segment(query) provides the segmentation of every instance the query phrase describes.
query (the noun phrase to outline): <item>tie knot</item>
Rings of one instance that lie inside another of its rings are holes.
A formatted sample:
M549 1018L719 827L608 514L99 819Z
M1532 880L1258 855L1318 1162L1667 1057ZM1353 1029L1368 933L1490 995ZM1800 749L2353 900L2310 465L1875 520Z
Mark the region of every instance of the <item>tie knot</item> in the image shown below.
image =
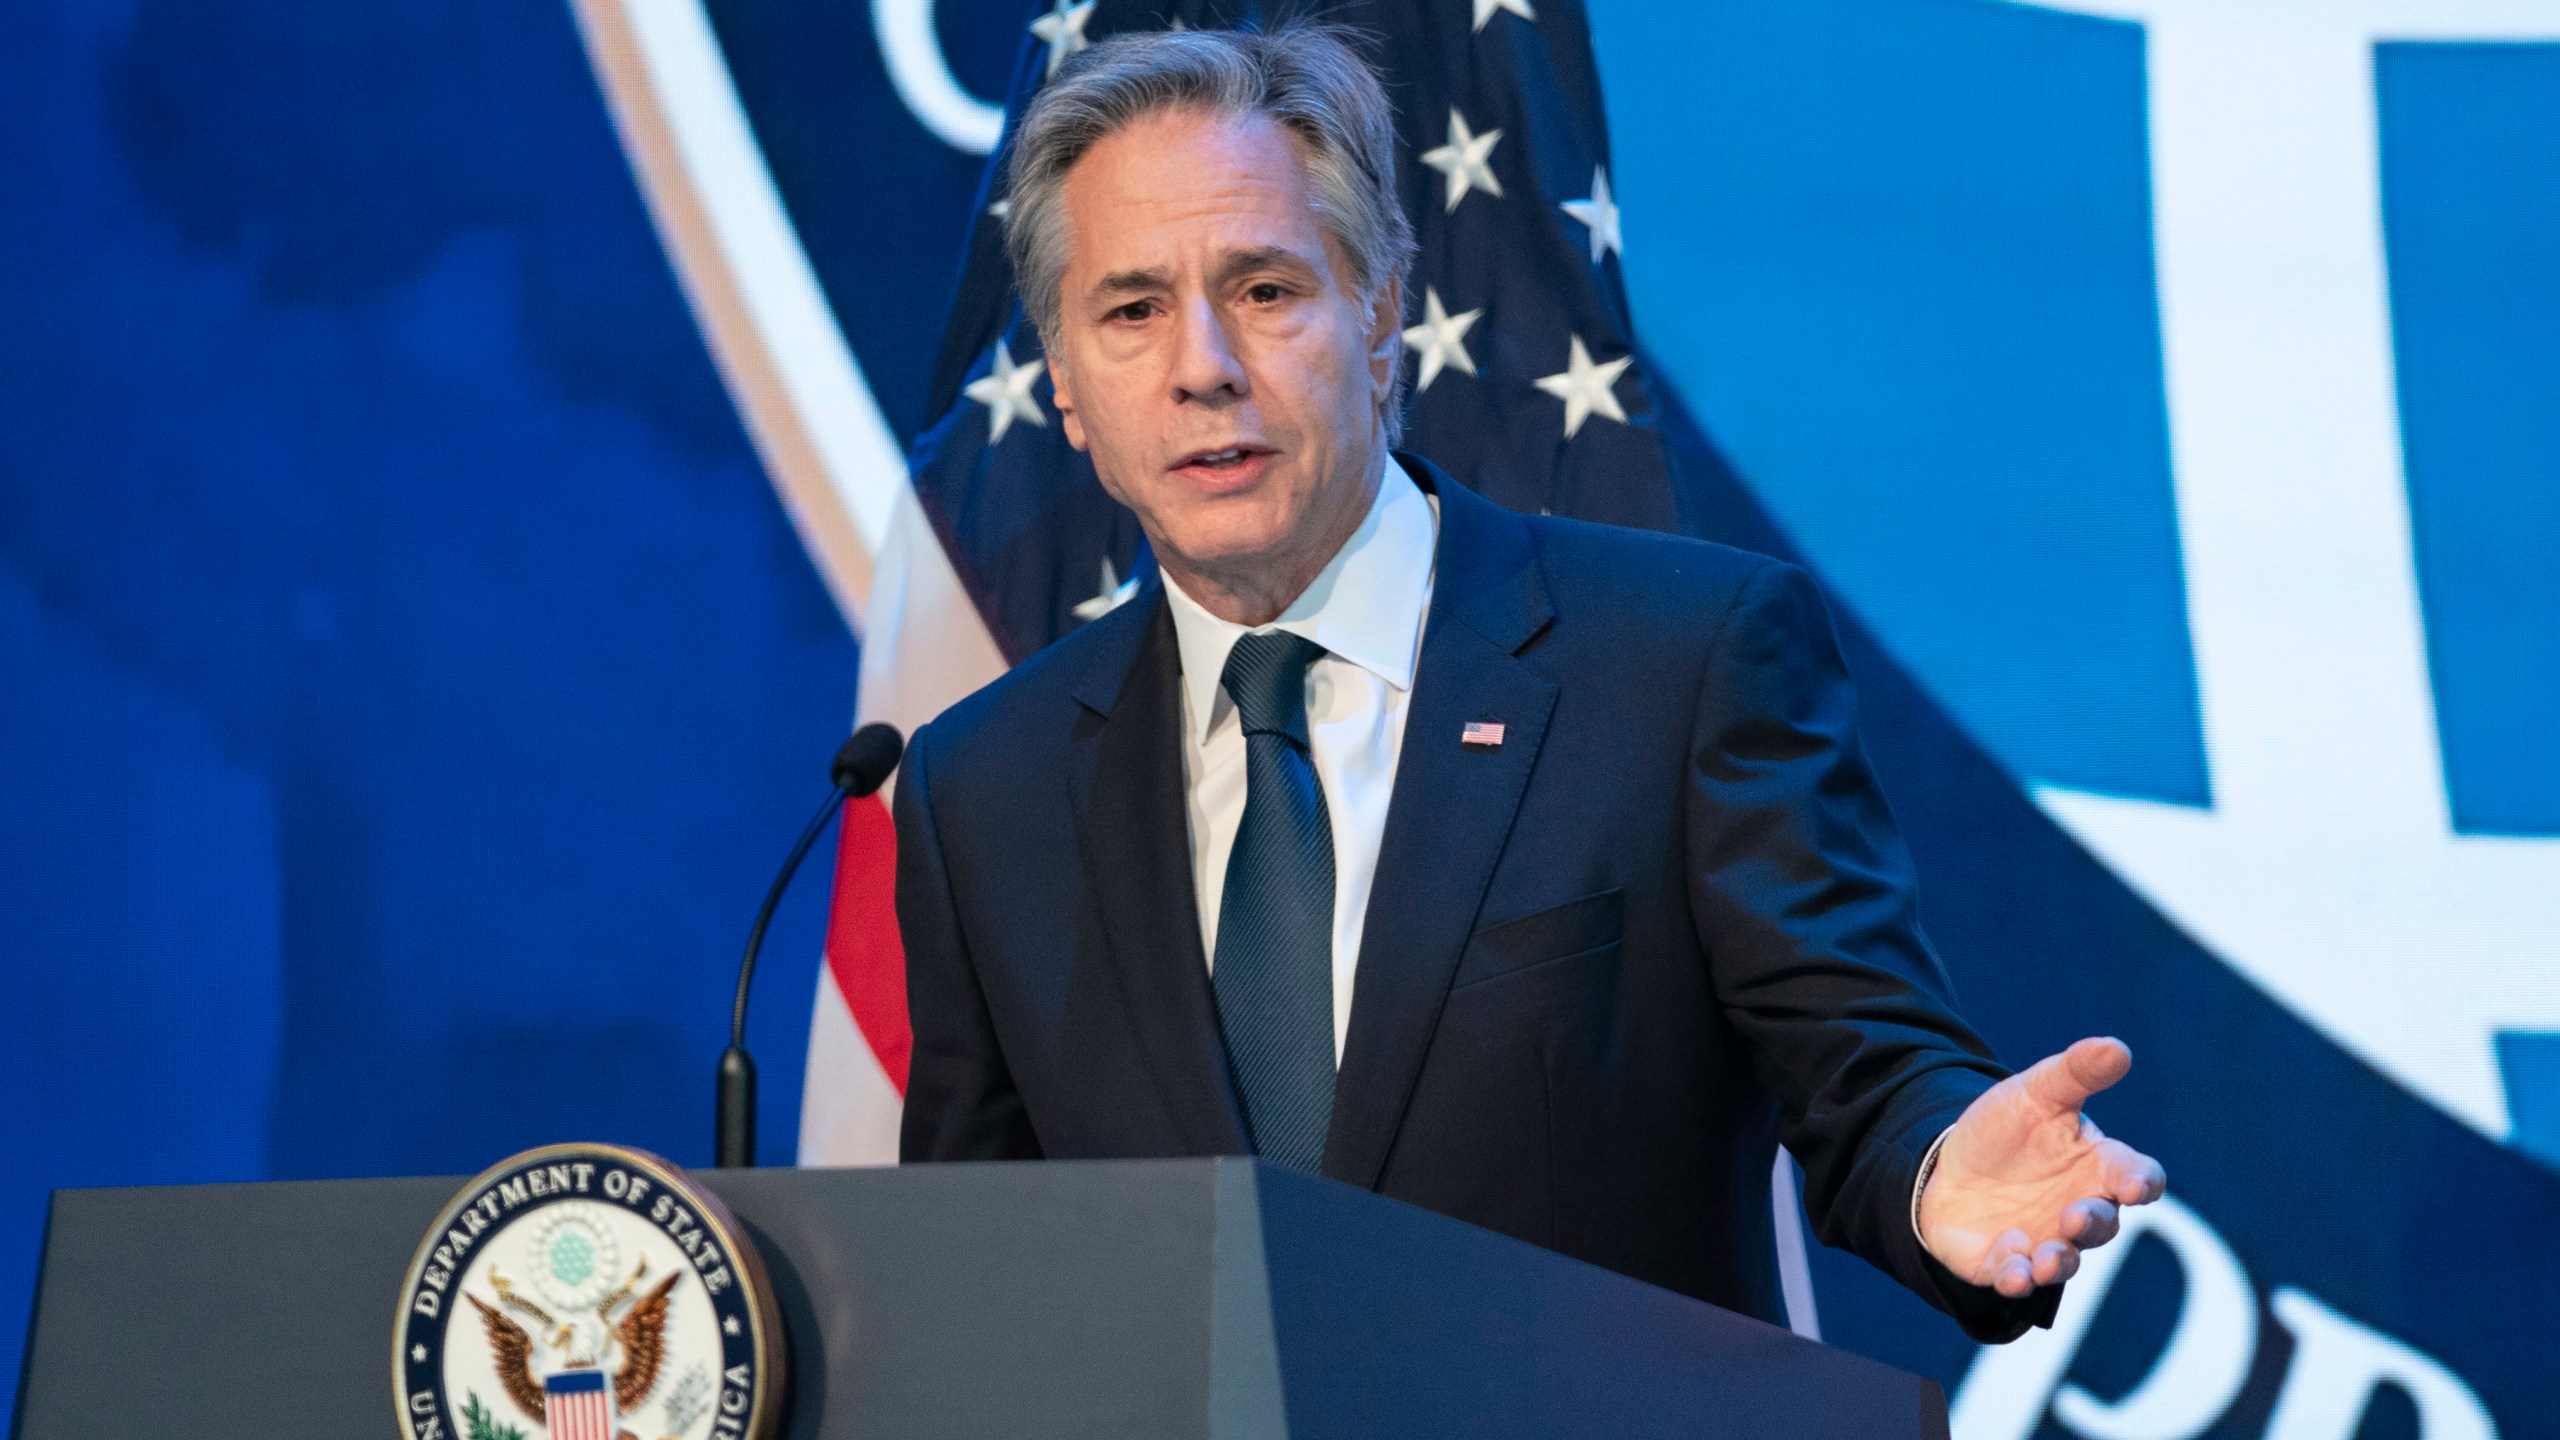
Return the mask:
M1308 666L1327 652L1313 641L1284 631L1247 634L1236 641L1227 660L1221 682L1237 708L1244 733L1280 733L1303 747L1307 744L1304 679Z

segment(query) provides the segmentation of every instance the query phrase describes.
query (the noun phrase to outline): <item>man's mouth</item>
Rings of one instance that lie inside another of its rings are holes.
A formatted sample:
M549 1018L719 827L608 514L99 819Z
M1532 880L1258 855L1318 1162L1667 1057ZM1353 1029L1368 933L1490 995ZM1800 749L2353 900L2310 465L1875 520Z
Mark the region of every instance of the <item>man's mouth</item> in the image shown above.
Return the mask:
M1233 446L1221 449L1194 451L1176 464L1177 469L1200 469L1212 471L1230 471L1238 468L1255 458L1272 452L1253 446Z
M1217 448L1197 450L1185 456L1172 467L1172 473L1207 494L1241 493L1253 489L1274 463L1276 452L1258 445L1241 444Z

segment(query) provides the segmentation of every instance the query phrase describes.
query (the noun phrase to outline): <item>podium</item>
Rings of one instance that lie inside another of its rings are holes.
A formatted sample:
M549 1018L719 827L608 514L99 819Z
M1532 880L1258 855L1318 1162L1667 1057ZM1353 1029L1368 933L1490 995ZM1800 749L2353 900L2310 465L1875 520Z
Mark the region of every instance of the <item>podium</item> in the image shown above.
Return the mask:
M1756 1321L1373 1194L1244 1159L696 1172L732 1210L765 1259L789 1336L788 1437L1239 1440L1487 1437L1945 1437L1945 1406L1937 1385ZM459 1179L430 1178L57 1192L53 1199L16 1418L18 1440L342 1440L399 1434L391 1386L394 1310L405 1266Z

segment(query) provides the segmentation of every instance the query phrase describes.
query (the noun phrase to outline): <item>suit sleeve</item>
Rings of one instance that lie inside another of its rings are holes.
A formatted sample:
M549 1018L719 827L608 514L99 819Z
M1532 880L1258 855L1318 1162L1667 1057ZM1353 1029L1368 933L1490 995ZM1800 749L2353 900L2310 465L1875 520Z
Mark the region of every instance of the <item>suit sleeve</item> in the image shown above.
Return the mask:
M1040 1158L1042 1152L1013 1080L966 941L935 814L928 757L933 730L919 730L907 753L892 805L896 831L896 906L904 951L913 1046L900 1141L901 1163Z
M1712 645L1692 731L1686 812L1691 900L1717 995L1783 1113L1782 1140L1805 1168L1804 1200L1819 1239L1863 1255L1986 1341L2004 1341L2052 1319L2058 1286L2017 1302L1959 1280L1920 1246L1909 1223L1914 1182L1927 1150L1974 1098L2008 1073L1957 1012L1950 982L1917 923L1913 867L1856 735L1854 691L1818 591L1802 570L1773 560L1744 584Z

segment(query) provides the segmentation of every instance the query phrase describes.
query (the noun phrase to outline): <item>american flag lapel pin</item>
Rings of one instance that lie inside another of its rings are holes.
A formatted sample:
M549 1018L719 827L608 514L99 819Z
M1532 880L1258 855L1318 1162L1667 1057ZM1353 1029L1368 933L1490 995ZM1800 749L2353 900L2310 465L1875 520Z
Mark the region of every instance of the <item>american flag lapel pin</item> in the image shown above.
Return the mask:
M1462 727L1461 742L1464 748L1489 750L1499 748L1503 742L1505 731L1504 724L1497 722L1476 721L1467 723Z

